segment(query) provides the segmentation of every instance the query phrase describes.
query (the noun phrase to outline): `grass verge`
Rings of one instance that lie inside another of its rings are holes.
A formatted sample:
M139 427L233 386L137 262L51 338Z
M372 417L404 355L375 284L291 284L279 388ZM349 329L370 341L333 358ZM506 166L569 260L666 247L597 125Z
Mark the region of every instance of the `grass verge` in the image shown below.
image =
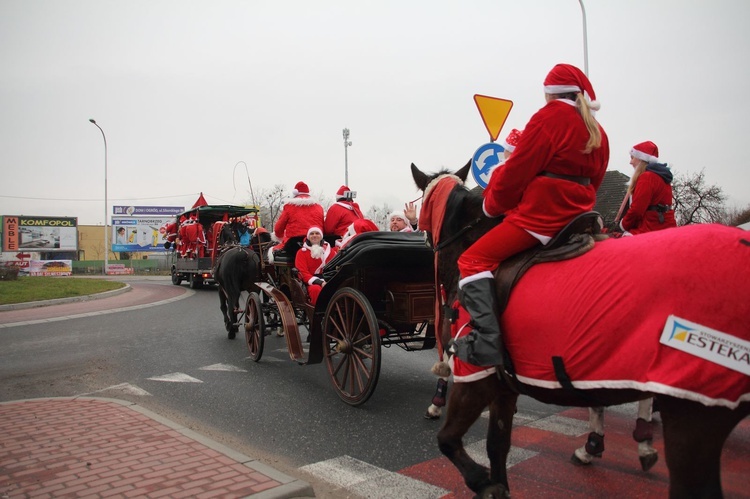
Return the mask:
M65 277L51 277L23 276L15 280L6 280L0 281L0 305L30 302L62 298L82 296L118 289L124 287L125 283L96 279Z

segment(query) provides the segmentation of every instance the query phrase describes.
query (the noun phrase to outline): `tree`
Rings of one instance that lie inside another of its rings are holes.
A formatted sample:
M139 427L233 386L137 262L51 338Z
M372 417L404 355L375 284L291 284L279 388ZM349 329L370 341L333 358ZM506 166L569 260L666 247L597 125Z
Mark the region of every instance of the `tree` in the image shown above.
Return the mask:
M728 208L723 223L730 226L738 226L750 222L750 204L744 208L734 207Z
M706 185L703 168L698 174L680 173L675 175L673 182L673 195L676 221L678 226L700 223L722 223L725 219L725 208L724 204L726 197L720 187L716 185Z
M261 225L271 233L277 220L280 215L282 209L286 198L285 187L280 184L276 184L269 192L262 188L259 192L260 210Z
M382 230L389 230L389 214L394 210L386 202L381 206L371 206L365 214L365 217L371 220Z

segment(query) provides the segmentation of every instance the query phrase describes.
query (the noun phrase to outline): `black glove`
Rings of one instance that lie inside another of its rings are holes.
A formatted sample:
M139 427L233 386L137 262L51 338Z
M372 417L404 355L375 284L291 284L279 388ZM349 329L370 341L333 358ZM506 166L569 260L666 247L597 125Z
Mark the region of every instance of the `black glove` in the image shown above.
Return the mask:
M318 278L313 281L313 284L322 286L325 282L324 280Z

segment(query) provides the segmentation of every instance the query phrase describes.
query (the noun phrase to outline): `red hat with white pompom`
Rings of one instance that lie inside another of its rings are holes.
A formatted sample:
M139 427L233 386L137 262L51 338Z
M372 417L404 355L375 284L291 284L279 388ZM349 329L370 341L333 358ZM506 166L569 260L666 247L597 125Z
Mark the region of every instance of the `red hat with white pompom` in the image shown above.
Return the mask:
M573 92L582 94L592 110L600 110L600 103L596 100L596 96L591 83L586 75L578 68L569 64L557 64L548 74L544 81L544 92L547 94L563 94Z
M654 142L646 141L635 145L631 150L630 155L635 158L650 163L657 163L659 154L658 148Z
M301 181L296 183L293 190L293 196L304 195L309 195L310 191L309 192L309 188L306 183L305 183Z

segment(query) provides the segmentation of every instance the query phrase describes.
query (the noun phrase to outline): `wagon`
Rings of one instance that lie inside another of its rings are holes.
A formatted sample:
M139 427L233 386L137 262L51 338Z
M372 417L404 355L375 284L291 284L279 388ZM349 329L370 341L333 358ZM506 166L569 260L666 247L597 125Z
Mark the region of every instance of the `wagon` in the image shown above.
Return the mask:
M290 239L281 252L275 254L273 264L263 263L264 281L255 283L261 291L250 293L244 315L246 341L252 360L259 361L262 355L265 337L275 328L282 328L291 360L306 365L324 362L338 396L346 403L353 406L361 405L369 399L377 385L381 364L381 350L395 345L407 351L430 349L435 346L435 298L433 253L424 243L423 235L418 233L366 232L353 238L323 269L326 282L314 307L307 299L306 288L296 275L294 257L301 244L301 239ZM308 330L309 351L305 358L300 331L302 325ZM262 246L259 252L268 253Z

